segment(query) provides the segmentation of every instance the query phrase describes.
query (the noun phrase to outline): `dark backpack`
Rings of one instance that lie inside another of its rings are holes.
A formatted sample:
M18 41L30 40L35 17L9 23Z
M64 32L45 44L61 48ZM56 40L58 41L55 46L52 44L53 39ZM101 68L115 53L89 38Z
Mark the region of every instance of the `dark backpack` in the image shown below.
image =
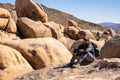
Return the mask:
M95 57L96 57L100 56L100 52L96 44L94 43L92 43L93 47L94 47L94 51Z

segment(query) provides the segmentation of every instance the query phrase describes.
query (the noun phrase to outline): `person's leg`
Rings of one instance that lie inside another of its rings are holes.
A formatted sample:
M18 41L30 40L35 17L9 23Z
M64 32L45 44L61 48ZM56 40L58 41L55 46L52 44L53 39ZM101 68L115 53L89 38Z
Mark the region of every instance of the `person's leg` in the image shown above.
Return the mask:
M94 61L95 60L95 56L90 53L88 53L86 59L86 60L90 61Z
M69 65L68 63L68 67L72 67L74 64L75 58L76 60L76 55L73 55L71 59Z
M78 61L79 64L81 64L81 62L85 60L87 56L87 53L82 53L84 54L80 55L80 59Z

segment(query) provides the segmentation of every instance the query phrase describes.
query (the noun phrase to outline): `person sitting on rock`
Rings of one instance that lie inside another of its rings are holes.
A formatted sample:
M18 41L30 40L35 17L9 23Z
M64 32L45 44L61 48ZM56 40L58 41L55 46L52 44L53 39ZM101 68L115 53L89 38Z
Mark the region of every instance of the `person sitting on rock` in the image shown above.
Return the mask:
M91 41L90 43L88 36L87 38L87 36L83 38L83 43L76 48L78 49L74 49L74 53L71 59L69 65L68 63L68 67L73 67L74 64L80 64L80 66L83 61L93 62L95 59L94 51L95 53L94 48L93 46ZM78 57L79 57L77 61L75 63L75 61L77 58Z

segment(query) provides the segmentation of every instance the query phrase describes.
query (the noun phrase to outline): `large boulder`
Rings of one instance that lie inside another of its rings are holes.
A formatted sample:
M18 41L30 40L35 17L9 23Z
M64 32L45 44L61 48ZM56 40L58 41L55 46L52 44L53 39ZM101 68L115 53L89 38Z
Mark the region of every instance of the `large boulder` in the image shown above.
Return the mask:
M23 57L21 54L21 53L14 49L3 45L0 45L0 70L1 68L0 75L0 80L10 80L21 75L31 71L33 70L31 66L29 64Z
M71 38L72 39L77 40L78 38L77 39L77 35L79 31L79 30L73 26L68 26L70 27L66 27L64 30L64 33L68 35L67 36Z
M66 48L71 52L72 52L71 48L72 44L77 40L74 40L68 37L63 36L59 39L58 40L63 43Z
M17 14L19 18L22 17L27 17L36 21L40 21L43 22L43 23L48 21L48 19L47 15L41 5L39 5L35 3L31 0L16 0L15 6Z
M11 14L12 19L16 22L14 23L16 23L18 19L18 17L16 11L17 10L13 10L10 12Z
M110 28L107 30L112 38L113 37L116 35L116 31L114 29Z
M51 30L52 36L53 37L57 39L60 39L63 35L64 27L63 26L52 21L48 22L43 24L45 25L45 26Z
M10 17L9 22L7 25L5 30L10 33L16 33L17 31L17 29L16 24L12 18L11 19Z
M0 43L1 41L10 40L19 40L20 39L16 34L5 32L7 31L1 30L0 31Z
M73 20L68 20L68 26L72 26L79 30L81 30L78 26L76 22Z
M0 18L0 29L5 29L8 23L8 19Z
M21 54L21 53L14 49L7 46L1 45L0 43L0 62L1 66L0 64L0 69L4 69L10 67L10 66L21 65L28 65L30 68L30 66L26 60L25 60Z
M68 22L68 26L75 26L73 27L77 26L77 23L73 20L69 20Z
M44 25L43 24L43 23L39 21L40 22L37 22L27 18L28 17L22 17L21 19L20 17L17 23L17 25L20 35L21 35L25 38L31 38L44 37L52 37L52 35L51 30Z
M22 53L22 54L32 66L36 69L45 68L43 67L53 66L65 63L68 63L71 57L71 54L63 44L57 40L53 38L39 38L35 39L31 39L17 40L5 41L1 42L1 43L12 47L16 49Z
M8 10L1 8L0 9L0 18L10 18L11 16L11 15Z
M94 37L93 33L88 30L86 30L82 29L82 30L78 32L77 37L80 39L85 38L83 37L87 36L91 39L96 40L95 35Z
M4 30L10 33L16 33L17 31L16 23L14 21L11 17L11 15L8 10L1 8L0 9L0 29Z
M55 23L54 21L50 21L45 23L44 24L44 25L49 26L60 32L64 32L64 26L60 25L62 24Z
M106 42L104 46L102 48L100 53L101 53L100 59L101 58L120 58L120 36L117 36L113 38Z
M34 70L33 69L27 65L17 65L15 66L11 66L1 71L0 72L0 80L13 80L15 78L30 72Z

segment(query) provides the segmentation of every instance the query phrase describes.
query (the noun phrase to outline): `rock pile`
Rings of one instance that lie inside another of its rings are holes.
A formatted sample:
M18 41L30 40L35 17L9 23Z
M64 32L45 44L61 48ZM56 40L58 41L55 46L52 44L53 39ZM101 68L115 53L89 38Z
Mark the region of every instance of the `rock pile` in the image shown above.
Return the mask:
M86 36L88 36L92 42L96 43L101 50L101 54L100 58L107 58L120 57L120 53L119 49L120 43L119 36L116 36L117 33L112 29L111 28L107 30L103 31L97 30L91 30L81 29L74 20L69 20L68 23L68 27L62 25L57 23L54 21L48 21L48 16L41 5L36 3L31 0L16 0L15 5L15 9L10 12L6 9L0 8L0 80L11 80L14 78L37 69L41 69L37 75L39 75L41 79L46 80L44 79L48 80L48 78L51 78L51 80L74 80L83 79L87 80L87 78L85 78L85 76L90 73L95 72L93 75L96 73L100 73L96 71L95 64L94 66L95 70L94 71L93 66L88 66L91 68L85 67L80 67L79 66L77 70L64 69L60 69L56 70L48 68L49 67L51 67L59 65L68 63L72 55L73 49L79 45L80 43L81 45L81 39ZM99 67L102 71L105 68L107 68L103 66L115 67L112 65L118 66L117 69L119 69L119 65L115 63L110 64L109 62L99 62L99 64L96 64L98 70ZM27 78L25 74L25 79L24 77L20 78L16 78L16 80L19 79L17 80L23 79L21 80L27 79L27 80L31 78L31 76L35 80L40 79L37 77L33 75L36 75L36 71L33 72L28 74L29 78L28 76ZM88 72L84 73L85 75L80 75L78 74L82 72L76 71L79 69L83 71L87 70ZM108 78L104 80L110 79L119 79L118 75ZM18 18L14 19L13 18L13 14L15 10ZM97 79L103 80L104 77L99 77L99 75ZM105 75L113 75L112 73L108 74L104 71ZM94 80L97 78L91 78L89 75L88 79L90 79ZM67 75L69 73L74 74L73 76ZM40 68L45 68L47 67L48 69L42 69ZM49 70L52 73L48 73ZM44 73L47 71L48 74ZM112 48L115 47L114 49ZM52 75L54 76L49 76Z

